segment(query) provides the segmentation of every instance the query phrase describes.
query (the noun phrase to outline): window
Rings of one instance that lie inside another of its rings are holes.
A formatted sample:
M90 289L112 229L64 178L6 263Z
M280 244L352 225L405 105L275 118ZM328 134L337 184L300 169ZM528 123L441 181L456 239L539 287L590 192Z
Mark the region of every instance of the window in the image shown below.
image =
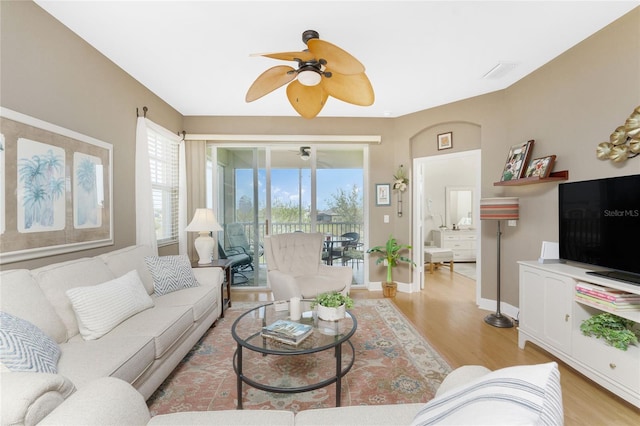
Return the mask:
M158 246L177 243L178 239L179 180L178 170L179 166L179 145L151 129L147 128L153 203L156 235Z

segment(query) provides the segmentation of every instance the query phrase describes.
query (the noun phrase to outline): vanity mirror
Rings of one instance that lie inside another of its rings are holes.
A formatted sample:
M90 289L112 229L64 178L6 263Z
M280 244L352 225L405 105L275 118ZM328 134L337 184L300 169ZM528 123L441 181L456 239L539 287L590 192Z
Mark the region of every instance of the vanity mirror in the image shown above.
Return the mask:
M473 222L474 218L474 213L473 209L474 203L474 188L470 186L449 186L445 188L445 206L446 226L450 229L467 229L476 227Z

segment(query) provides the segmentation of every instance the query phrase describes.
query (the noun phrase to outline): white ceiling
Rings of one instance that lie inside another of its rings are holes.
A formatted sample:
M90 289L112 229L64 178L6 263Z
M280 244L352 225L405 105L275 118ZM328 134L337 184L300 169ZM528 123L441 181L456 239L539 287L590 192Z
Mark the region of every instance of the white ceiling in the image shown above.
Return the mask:
M313 29L320 33L320 38L339 46L363 62L377 98L371 107L359 107L331 98L318 117L395 117L506 88L637 6L639 1L307 1L90 1L34 1L183 115L248 116L297 116L287 100L284 86L252 103L244 102L246 91L258 75L271 66L296 64L249 55L253 53L299 51L305 48L300 36L304 30ZM502 78L487 79L482 77L500 62L517 65Z

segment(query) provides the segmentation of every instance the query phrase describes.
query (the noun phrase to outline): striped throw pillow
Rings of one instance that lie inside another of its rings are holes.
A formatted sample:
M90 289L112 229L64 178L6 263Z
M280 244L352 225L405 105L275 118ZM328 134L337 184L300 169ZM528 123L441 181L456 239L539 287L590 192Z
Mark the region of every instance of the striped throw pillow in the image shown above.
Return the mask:
M0 312L0 363L10 371L17 372L26 372L57 373L57 363L61 353L57 343L36 326L25 320L4 312Z
M193 287L198 287L199 285L193 273L189 259L186 255L176 255L172 256L148 256L144 258L153 279L154 287L154 292L159 296L183 289Z
M96 340L130 317L154 305L153 301L146 291L137 271L133 270L118 278L98 285L73 288L65 291L70 300L77 319L80 333L84 340Z
M563 411L559 369L556 362L542 364L510 367L491 372L462 386L452 389L428 402L418 413L412 422L412 426L476 424L507 425L545 425L554 426L563 424Z

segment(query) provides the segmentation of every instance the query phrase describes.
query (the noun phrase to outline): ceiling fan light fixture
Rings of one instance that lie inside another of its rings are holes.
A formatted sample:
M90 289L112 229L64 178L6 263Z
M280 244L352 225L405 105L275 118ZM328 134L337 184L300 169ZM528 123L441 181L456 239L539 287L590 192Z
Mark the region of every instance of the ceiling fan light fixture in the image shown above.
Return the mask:
M298 80L302 85L307 86L315 86L319 84L321 80L321 75L317 71L313 70L303 70L298 73Z

